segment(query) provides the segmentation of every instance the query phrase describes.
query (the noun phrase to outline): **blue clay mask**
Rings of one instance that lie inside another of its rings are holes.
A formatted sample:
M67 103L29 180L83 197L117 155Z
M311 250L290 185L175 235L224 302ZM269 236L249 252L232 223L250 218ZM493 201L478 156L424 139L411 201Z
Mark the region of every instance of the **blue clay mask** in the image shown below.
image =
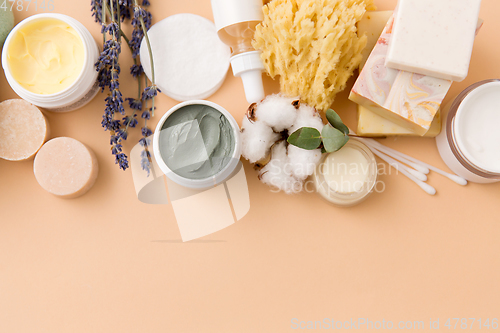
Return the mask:
M235 141L233 129L227 118L221 112L209 106L196 104L185 106L177 110L168 117L163 126L159 138L159 148L161 156L170 170L182 177L190 179L204 179L214 176L220 172L228 165L235 148Z

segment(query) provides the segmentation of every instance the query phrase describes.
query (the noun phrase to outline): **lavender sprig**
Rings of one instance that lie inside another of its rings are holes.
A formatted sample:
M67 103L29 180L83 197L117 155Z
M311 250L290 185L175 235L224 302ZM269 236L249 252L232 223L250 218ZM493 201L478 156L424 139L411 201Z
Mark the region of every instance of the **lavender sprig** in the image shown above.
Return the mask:
M125 170L129 167L127 155L123 151L123 141L127 141L129 128L135 128L138 124L137 115L141 114L144 124L141 130L142 137L139 142L144 149L141 153L141 164L143 169L150 173L151 167L151 155L148 149L151 141L147 138L152 135L152 131L148 128L147 123L155 109L154 98L160 90L155 86L153 59L149 40L146 32L152 25L152 14L144 8L150 5L149 0L142 0L142 8L136 0L91 0L91 10L96 22L101 23L103 38L103 50L95 67L99 73L98 78L99 85L102 91L109 90L101 126L110 133L111 152L115 157L115 162L121 169ZM126 98L129 108L133 111L131 115L126 115L123 96L120 90L119 78L121 70L119 63L119 58L121 51L122 38L131 51L134 63L130 69L130 73L138 82L138 93L137 98ZM149 85L143 69L138 59L141 44L144 37L146 38L153 75L151 85ZM129 19L133 27L132 38L129 40L121 28L121 23ZM145 90L141 88L142 75L145 79ZM151 108L146 107L151 99ZM121 120L117 118L118 114L122 116ZM106 24L109 17L110 24Z
M141 130L141 133L143 137L140 141L140 143L144 149L141 153L141 166L143 170L147 171L149 177L151 166L151 155L149 151L150 140L147 138L153 134L147 125L147 121L154 115L155 105L155 98L160 90L156 85L155 80L155 74L152 50L147 32L151 25L152 17L150 12L142 8L138 5L138 0L134 0L134 19L131 21L135 31L143 31L141 32L137 32L135 38L141 38L141 44L144 37L148 48L148 52L150 59L151 71L152 75L151 80L151 85L148 87L146 79L146 87L141 96L141 100L146 109L142 114L140 118L144 119L144 125ZM142 6L149 6L149 0L142 0ZM151 108L148 109L148 101L151 100Z
M108 7L108 0L102 2L101 15L101 19L102 31L104 38L103 50L100 55L98 61L95 65L96 69L99 73L98 78L102 92L107 88L109 89L109 96L105 99L106 103L105 111L101 124L105 130L109 130L111 135L110 141L112 154L115 156L115 162L121 169L125 170L129 167L127 155L122 152L122 141L126 140L128 135L127 131L121 128L121 121L115 118L117 114L125 115L125 110L123 104L123 97L119 87L119 76L121 71L119 63L119 57L121 53L121 34L119 24L120 3L116 1L116 12L114 0L109 1L109 8L111 13L117 13L111 16L110 23L106 25L106 14ZM98 4L94 1L94 7ZM110 39L106 40L108 34Z

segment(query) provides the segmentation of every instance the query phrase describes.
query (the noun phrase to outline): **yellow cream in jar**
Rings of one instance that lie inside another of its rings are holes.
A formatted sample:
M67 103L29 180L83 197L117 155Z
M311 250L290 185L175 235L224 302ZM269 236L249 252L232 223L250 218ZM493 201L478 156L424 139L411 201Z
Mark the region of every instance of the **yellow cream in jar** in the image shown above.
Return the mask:
M44 18L27 24L16 32L9 44L7 58L12 76L20 85L32 93L41 94L53 94L64 90L74 83L82 71L85 57L84 45L78 33L68 24L58 19Z

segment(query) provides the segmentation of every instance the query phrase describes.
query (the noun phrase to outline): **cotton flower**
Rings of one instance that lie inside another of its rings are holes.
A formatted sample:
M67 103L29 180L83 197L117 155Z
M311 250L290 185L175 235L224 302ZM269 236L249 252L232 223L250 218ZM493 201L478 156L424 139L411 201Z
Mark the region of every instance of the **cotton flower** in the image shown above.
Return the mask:
M279 134L274 132L273 129L264 123L259 121L252 122L246 117L243 118L243 129L241 134L242 146L242 156L252 163L254 163L266 157L269 152L271 146L277 141L280 136Z
M290 98L279 95L271 95L261 102L256 104L252 104L243 120L242 127L242 156L252 163L256 163L256 167L262 167L259 173L259 179L265 184L289 194L302 192L304 180L313 173L321 159L321 149L305 150L287 143L286 138L300 127L312 127L321 131L324 125L319 113L313 108L305 104L301 104L298 99Z
M311 127L317 129L320 133L324 126L323 122L318 112L314 108L307 105L302 102L298 110L298 114L294 123L289 129L290 130L290 134L303 127Z
M259 177L263 183L283 191L287 194L292 194L301 192L303 188L303 182L294 177L291 172L289 158L287 155L287 145L285 141L281 141L274 146L271 153L272 157L271 161L261 170Z
M293 176L300 180L305 180L309 176L313 174L314 170L320 161L322 156L321 149L310 150L306 150L292 145L288 145L288 154L291 172Z
M281 132L291 127L296 120L298 115L296 107L292 104L295 99L291 98L283 97L279 95L271 95L258 104L256 110L256 116L258 120L273 128L274 131Z

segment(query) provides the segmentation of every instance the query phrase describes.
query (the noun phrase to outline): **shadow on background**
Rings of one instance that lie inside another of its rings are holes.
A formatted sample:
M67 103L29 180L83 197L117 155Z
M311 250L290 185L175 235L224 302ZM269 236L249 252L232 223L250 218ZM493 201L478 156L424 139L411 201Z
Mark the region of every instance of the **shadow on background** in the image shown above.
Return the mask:
M188 242L187 243L227 243L227 241L223 240L192 240ZM153 240L150 242L155 243L169 243L173 244L178 243L186 243L182 239L175 239L173 240Z

